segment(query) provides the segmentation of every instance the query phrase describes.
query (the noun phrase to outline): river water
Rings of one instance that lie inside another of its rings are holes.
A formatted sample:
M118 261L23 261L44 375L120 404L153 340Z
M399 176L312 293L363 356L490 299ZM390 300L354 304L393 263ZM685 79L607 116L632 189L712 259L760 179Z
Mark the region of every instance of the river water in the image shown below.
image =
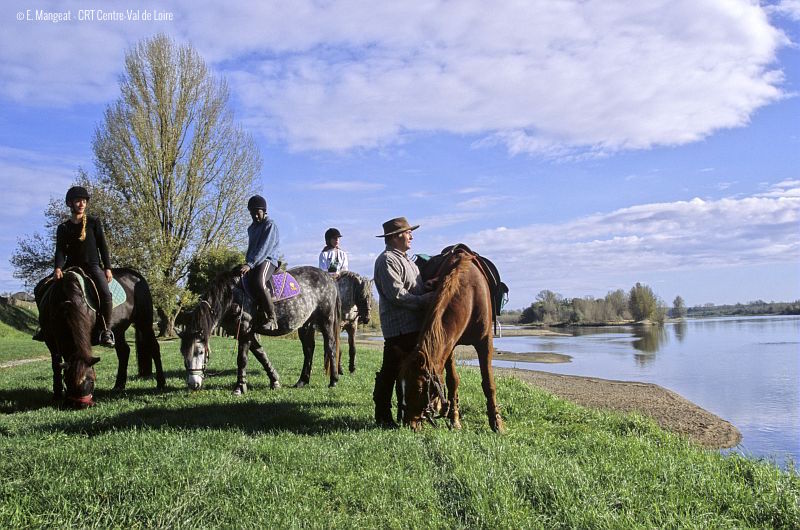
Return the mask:
M555 330L568 336L522 336L494 338L495 349L519 354L547 352L571 356L570 362L555 364L529 363L524 361L524 355L515 355L515 361L503 361L501 355L495 357L494 366L538 370L571 375L592 376L609 379L651 382L672 390L736 426L742 434L742 442L732 450L751 457L768 459L785 468L790 459L797 465L800 461L800 316L775 317L733 317L706 319L692 319L649 328L625 327L576 328Z

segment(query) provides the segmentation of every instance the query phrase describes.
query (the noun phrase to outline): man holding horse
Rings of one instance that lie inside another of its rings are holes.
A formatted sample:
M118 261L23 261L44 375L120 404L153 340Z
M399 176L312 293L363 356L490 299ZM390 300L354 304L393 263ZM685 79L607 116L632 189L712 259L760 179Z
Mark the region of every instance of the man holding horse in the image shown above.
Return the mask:
M56 239L55 266L52 278L57 280L63 277L62 269L69 267L80 267L86 275L91 278L96 288L100 307L100 323L103 327L100 333L99 342L102 346L115 347L113 332L109 329L113 307L112 296L109 286L112 276L110 255L101 220L86 213L90 196L87 190L81 186L73 186L67 192L65 201L71 212L71 218L57 226Z
M268 283L274 271L278 268L279 246L279 235L277 226L267 215L267 202L261 195L254 195L248 201L247 207L253 222L248 228L248 247L246 255L246 264L242 265L240 269L241 276L249 273L249 287L263 315L265 330L274 330L278 328L274 303L268 287Z
M417 229L419 225L411 226L405 217L399 217L383 223L383 234L375 237L383 237L386 244L385 250L376 259L374 270L374 281L379 294L379 312L384 342L383 359L381 369L376 375L373 397L375 404L375 419L378 424L384 426L394 426L391 409L392 393L401 363L396 351L412 351L416 345L418 332L421 327L425 309L434 295L433 291L426 293L419 269L407 254L413 239L412 231Z

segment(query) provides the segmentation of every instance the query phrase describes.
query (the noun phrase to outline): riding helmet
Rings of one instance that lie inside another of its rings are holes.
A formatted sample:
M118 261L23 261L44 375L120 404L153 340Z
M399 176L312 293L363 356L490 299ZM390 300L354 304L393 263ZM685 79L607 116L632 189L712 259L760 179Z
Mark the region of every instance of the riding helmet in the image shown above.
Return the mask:
M329 228L325 233L324 235L326 244L332 239L336 238L340 238L343 236L337 228Z
M266 199L259 195L254 195L248 200L247 207L249 211L258 210L256 209L261 209L265 211L267 210L267 204Z
M69 206L73 200L82 198L88 200L90 199L90 195L84 187L80 186L73 186L66 193L65 201Z

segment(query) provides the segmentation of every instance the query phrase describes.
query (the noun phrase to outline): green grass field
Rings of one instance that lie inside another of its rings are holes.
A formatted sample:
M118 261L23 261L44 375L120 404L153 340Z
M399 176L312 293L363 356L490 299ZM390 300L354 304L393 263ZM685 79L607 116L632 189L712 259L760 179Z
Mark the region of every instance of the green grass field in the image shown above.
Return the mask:
M113 351L99 349L97 407L83 411L63 410L52 404L50 362L41 361L0 369L0 527L68 527L283 528L288 527L467 528L796 528L800 527L800 477L768 463L702 450L638 417L596 412L562 401L511 378L498 378L498 394L508 433L495 435L488 428L478 372L461 367L463 431L426 427L422 433L373 427L371 392L380 353L362 349L357 374L345 375L334 390L326 386L319 343L310 387L290 388L299 375L303 357L297 340L266 339L265 345L285 387L271 392L261 367L251 357L250 392L239 399L230 394L236 373L232 339L215 338L208 386L197 393L187 391L176 341L161 343L169 387L157 392L154 381L131 378L126 393L111 393L117 364ZM25 345L14 338L0 339L1 358L9 347L19 359ZM29 357L41 355L42 345L27 338Z

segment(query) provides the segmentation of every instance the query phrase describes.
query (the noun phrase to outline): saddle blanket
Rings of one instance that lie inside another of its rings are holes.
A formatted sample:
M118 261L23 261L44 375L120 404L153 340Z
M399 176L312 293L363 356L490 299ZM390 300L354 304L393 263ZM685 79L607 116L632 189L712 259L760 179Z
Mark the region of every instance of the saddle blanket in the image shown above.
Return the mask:
M301 292L299 284L293 276L287 272L275 272L271 277L269 285L274 302L278 302L295 297ZM249 283L250 275L246 274L243 279L245 290L248 294L252 296L252 291Z
M72 274L81 280L80 283L83 293L84 299L89 307L96 312L99 306L94 286L89 278L74 271L66 271L65 274ZM112 295L112 307L115 308L126 301L126 294L121 284L113 277L112 282L108 285Z

